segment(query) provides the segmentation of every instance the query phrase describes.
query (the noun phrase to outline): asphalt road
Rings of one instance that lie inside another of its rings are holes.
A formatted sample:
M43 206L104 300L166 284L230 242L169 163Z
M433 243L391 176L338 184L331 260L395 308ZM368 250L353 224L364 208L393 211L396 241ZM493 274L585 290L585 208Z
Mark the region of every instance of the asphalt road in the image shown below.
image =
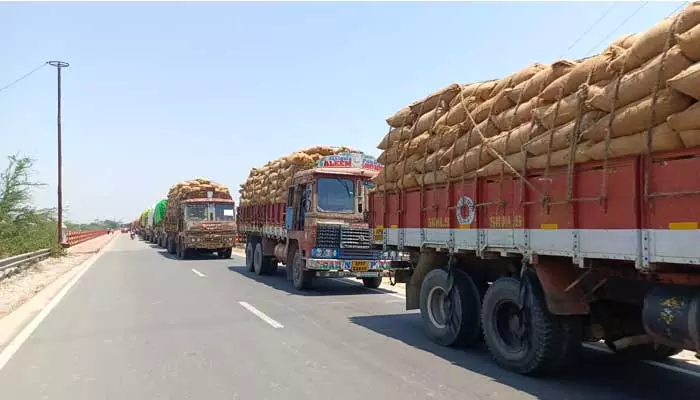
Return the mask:
M139 241L130 241L126 235L118 237L34 331L0 372L0 398L13 400L178 399L305 399L339 400L352 399L585 399L700 399L700 379L640 363L625 363L605 353L588 351L578 367L554 377L535 379L506 372L491 362L485 349L465 351L436 346L423 337L418 314L404 312L403 300L394 296L366 290L360 286L331 281L319 281L315 292L297 293L283 277L283 268L276 277L259 277L244 271L242 258L235 256L231 260L205 259L178 261L161 250Z

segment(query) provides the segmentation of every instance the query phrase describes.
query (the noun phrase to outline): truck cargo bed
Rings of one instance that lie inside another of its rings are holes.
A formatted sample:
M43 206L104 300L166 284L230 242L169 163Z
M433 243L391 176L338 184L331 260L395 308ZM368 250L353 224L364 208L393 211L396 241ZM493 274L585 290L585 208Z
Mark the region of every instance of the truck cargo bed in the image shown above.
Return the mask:
M525 172L524 179L510 175L473 178L393 192L373 192L370 197L371 222L374 228L374 242L392 249L431 247L457 251L475 251L479 256L488 253L566 256L581 264L585 258L634 261L638 269L648 269L650 263L700 264L700 148L678 152L655 154L651 157L640 156L568 166Z

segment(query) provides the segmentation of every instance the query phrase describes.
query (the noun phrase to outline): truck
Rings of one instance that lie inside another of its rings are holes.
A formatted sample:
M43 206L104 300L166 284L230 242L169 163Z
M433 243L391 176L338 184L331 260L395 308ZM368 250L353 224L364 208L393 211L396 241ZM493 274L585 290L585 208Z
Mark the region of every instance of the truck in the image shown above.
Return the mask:
M166 248L167 243L167 235L165 231L164 220L165 215L167 206L167 199L162 199L154 205L153 210L153 242L162 248Z
M195 253L216 253L221 258L230 258L235 241L235 225L234 202L227 187L217 184L205 179L198 179L177 184L172 187L168 195L164 221L165 240L166 248L170 254L176 254L178 259L188 259Z
M255 204L240 205L237 212L237 228L245 239L245 260L247 270L262 275L276 274L279 262L286 266L286 278L299 290L310 289L314 278L337 277L350 277L362 280L364 287L375 288L380 286L384 271L390 268L383 252L373 248L366 212L368 190L374 186L371 180L383 168L375 158L360 152L347 152L323 157L313 166L293 173L284 201Z

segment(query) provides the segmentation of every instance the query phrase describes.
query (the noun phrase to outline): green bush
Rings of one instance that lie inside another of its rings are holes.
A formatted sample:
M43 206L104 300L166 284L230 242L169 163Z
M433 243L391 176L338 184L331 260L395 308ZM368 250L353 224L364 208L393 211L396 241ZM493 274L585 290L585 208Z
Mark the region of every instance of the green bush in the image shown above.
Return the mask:
M31 171L33 164L33 160L27 157L9 156L9 164L0 177L0 258L2 258L46 248L51 248L55 254L61 252L57 239L57 223L54 209L37 209L31 203L31 190L41 184L33 182L31 178Z

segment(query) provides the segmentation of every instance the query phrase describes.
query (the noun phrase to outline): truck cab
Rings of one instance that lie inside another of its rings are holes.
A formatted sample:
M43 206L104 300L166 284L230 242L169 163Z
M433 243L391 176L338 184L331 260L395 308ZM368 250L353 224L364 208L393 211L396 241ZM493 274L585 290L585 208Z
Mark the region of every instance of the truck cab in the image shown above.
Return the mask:
M169 249L174 248L174 251L180 259L189 257L191 253L211 253L216 252L220 258L230 258L236 234L234 207L234 201L230 199L212 198L195 198L181 201L180 205L179 216L177 220L177 237L169 239Z
M313 277L354 277L362 280L365 286L375 288L381 284L383 271L391 268L382 251L373 247L372 235L367 218L368 191L375 186L371 180L383 168L374 158L360 153L342 153L322 158L314 168L298 172L294 175L292 183L288 189L284 223L288 239L285 245L279 244L275 250L276 257L287 256L287 275L299 289L308 286ZM295 260L294 251L299 253Z

